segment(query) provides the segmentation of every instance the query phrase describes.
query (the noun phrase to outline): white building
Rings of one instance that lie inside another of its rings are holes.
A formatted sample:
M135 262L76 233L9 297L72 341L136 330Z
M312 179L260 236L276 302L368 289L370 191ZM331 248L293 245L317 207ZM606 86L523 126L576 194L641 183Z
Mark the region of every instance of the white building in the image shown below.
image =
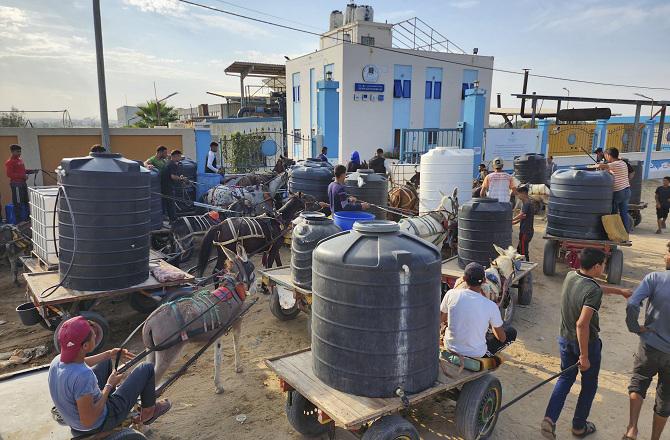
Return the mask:
M328 156L333 160L345 164L353 150L359 151L362 160L372 158L376 148L399 151L402 129L427 129L456 128L462 119L464 90L473 86L476 80L483 89L491 90L493 57L427 50L405 49L394 46L394 25L373 22L371 7L365 7L368 13L351 15L347 9L345 20L335 11L331 17L331 30L322 35L319 50L286 62L287 94L287 129L293 131L294 139L313 137L311 151L294 151L294 155L316 156L320 151L320 144L329 147ZM318 100L317 82L327 79L327 72L332 72L332 80L338 83L336 100ZM333 113L338 113L328 128L324 126ZM488 109L484 120L488 122Z
M125 105L124 106L117 108L117 125L121 127L126 127L138 122L141 119L135 114L139 111L139 107Z

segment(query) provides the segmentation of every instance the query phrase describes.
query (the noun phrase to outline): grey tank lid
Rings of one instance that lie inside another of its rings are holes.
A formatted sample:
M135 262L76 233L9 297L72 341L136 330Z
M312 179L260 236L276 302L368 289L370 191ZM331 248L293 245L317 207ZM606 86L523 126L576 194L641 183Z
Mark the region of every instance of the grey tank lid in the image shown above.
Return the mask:
M388 233L398 232L400 229L399 224L395 222L387 220L367 220L365 221L356 221L353 226L353 230L357 231L357 232L373 234Z
M327 216L322 212L311 211L307 211L300 214L300 218L309 224L323 224L332 223L332 219L327 218Z

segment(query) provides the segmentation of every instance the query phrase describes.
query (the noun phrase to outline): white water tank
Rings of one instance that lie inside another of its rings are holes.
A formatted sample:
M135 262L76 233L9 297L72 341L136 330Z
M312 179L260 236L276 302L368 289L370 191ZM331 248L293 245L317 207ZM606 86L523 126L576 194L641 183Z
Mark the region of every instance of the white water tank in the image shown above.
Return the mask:
M331 12L330 17L330 21L329 30L333 30L338 28L342 26L344 17L342 12L338 10L335 10Z
M349 24L354 22L355 17L355 13L357 6L355 3L348 3L346 7L344 14L344 25Z
M455 147L437 147L422 155L420 165L420 185L419 196L420 200L419 209L421 214L434 210L440 209L440 203L443 195L451 195L454 188L458 188L458 200L460 205L471 199L472 193L474 150L470 149L463 149Z
M359 21L364 21L373 22L373 10L372 6L366 5L357 5L354 15L354 21L358 22Z

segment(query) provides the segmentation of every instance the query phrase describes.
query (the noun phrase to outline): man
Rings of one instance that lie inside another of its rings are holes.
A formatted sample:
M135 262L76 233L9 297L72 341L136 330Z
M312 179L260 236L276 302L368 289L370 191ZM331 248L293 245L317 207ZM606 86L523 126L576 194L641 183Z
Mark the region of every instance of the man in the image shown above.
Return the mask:
M90 153L105 153L106 151L104 147L103 147L99 144L94 144L90 149Z
M481 197L489 197L497 199L502 203L510 203L510 193L516 191L516 185L513 176L503 171L504 163L501 158L497 157L493 161L494 172L486 175L482 184L481 191Z
M597 168L601 170L607 170L614 176L613 193L613 202L612 213L619 213L626 231L630 232L631 228L628 211L628 205L631 194L628 172L628 164L619 158L619 152L617 148L612 147L607 149L605 153L605 158L607 163L598 164Z
M572 422L572 434L579 437L584 437L597 431L595 425L587 420L597 390L601 359L602 343L599 337L599 310L601 305L603 292L594 278L602 275L605 263L605 252L594 248L584 248L579 255L580 269L568 273L562 286L560 339L558 339L562 371L578 362L581 375L581 388ZM573 369L560 376L554 388L545 413L545 417L541 424L541 433L545 438L556 439L555 427L566 399L577 376L577 370Z
M385 161L383 149L378 148L374 157L370 159L369 164L369 168L373 170L375 173L382 174L386 174Z
M15 216L17 220L23 220L22 216L29 213L27 177L28 174L35 174L40 170L26 170L24 162L21 157L22 149L20 145L12 144L10 147L10 157L5 163L6 174L10 181L10 187L12 195L12 201L14 208Z
M667 243L668 250L664 258L666 271L660 272L653 272L645 276L640 285L629 299L626 311L626 322L628 330L641 336L637 353L634 357L633 374L628 388L630 404L630 418L624 440L634 440L638 438L638 422L641 409L648 389L654 376L657 376L657 385L651 436L646 438L659 440L670 414L670 243ZM641 305L647 299L644 326L640 326L638 321Z
M551 176L557 169L557 164L553 161L553 156L549 155L546 161L547 173L547 181L549 181Z
M332 214L341 211L357 211L369 209L370 205L366 202L358 202L355 197L347 195L345 183L346 173L346 169L344 165L337 165L334 170L335 180L329 184L328 189L329 204L326 204L320 201L320 207L328 207L329 205Z
M162 145L159 145L156 150L156 154L148 158L144 163L145 167L150 169L155 168L161 171L166 167L168 160L168 152L166 147Z
M112 366L112 360L120 352L125 361L134 357L126 350L117 348L92 356L87 356L95 347L96 337L92 327L85 318L79 316L67 320L61 325L58 335L61 352L50 364L48 376L49 391L56 408L63 419L70 427L74 437L112 430L124 421L140 396L142 408L139 421L149 425L171 408L170 401L156 402L154 368L152 363L144 363L136 367L128 376L119 374Z
M346 169L347 173L352 173L357 171L362 167L359 154L358 151L353 151L351 155L350 160L347 164Z
M605 153L604 153L602 148L598 147L594 152L596 155L596 162L599 163L604 163L605 161Z
M174 190L178 183L187 180L184 176L178 174L179 170L179 163L182 158L182 154L180 150L173 150L170 154L170 159L162 170L161 173L161 187L163 198L162 198L165 210L171 223L176 220L176 207L174 199Z
M663 177L663 185L656 188L655 195L656 207L657 223L658 227L655 234L661 234L661 229L666 229L666 222L670 208L670 176Z
M519 223L519 241L517 249L518 253L525 256L525 260L529 262L529 246L534 234L534 208L530 199L527 185L520 185L517 189L517 195L522 203L521 211L517 216L513 218L512 225Z
M222 174L224 173L223 168L219 168L218 165L217 156L219 144L216 142L210 142L210 149L208 152L205 170L206 173L215 173Z
M327 154L328 148L324 146L321 150L321 154L316 158L321 161L328 162Z
M504 328L499 308L494 302L484 296L481 287L486 278L484 266L473 262L467 265L464 271L463 278L467 285L467 289L453 289L448 291L443 299L440 307L441 315L441 322L447 325L444 338L445 347L452 353L464 356L476 358L494 355L513 342L516 338L517 332L513 327ZM493 333L487 333L490 328Z

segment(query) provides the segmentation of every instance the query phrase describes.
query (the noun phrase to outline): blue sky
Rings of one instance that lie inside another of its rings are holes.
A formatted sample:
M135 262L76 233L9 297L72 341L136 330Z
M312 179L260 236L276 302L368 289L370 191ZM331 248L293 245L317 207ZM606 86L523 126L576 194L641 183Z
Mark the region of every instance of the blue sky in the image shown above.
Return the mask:
M416 15L468 51L477 46L481 55L494 55L496 67L517 70L527 67L536 73L598 81L670 88L670 2L659 0L622 1L610 0L551 1L547 0L452 0L430 1L368 0L375 10L375 21L396 22ZM318 48L318 37L275 28L186 5L173 0L102 0L103 31L110 120L115 118L115 108L127 103L132 105L153 97L153 80L157 83L159 98L175 91L180 93L169 101L172 105L184 106L219 102L204 91L235 91L239 89L237 79L224 74L223 69L234 60L283 63L284 55L294 57ZM0 0L0 111L13 106L27 110L68 109L74 118L98 117L91 0ZM208 5L318 32L327 29L330 10L345 8L346 1L316 0L257 0L253 2L238 0L199 0ZM532 78L528 88L544 94L565 94L564 87L574 96L633 98L636 91L658 99L670 99L670 92L614 88ZM521 76L495 73L492 94L503 93L503 105L512 106L517 102L508 94L521 91ZM626 108L614 108L621 113L632 113ZM263 12L252 12L239 6Z

